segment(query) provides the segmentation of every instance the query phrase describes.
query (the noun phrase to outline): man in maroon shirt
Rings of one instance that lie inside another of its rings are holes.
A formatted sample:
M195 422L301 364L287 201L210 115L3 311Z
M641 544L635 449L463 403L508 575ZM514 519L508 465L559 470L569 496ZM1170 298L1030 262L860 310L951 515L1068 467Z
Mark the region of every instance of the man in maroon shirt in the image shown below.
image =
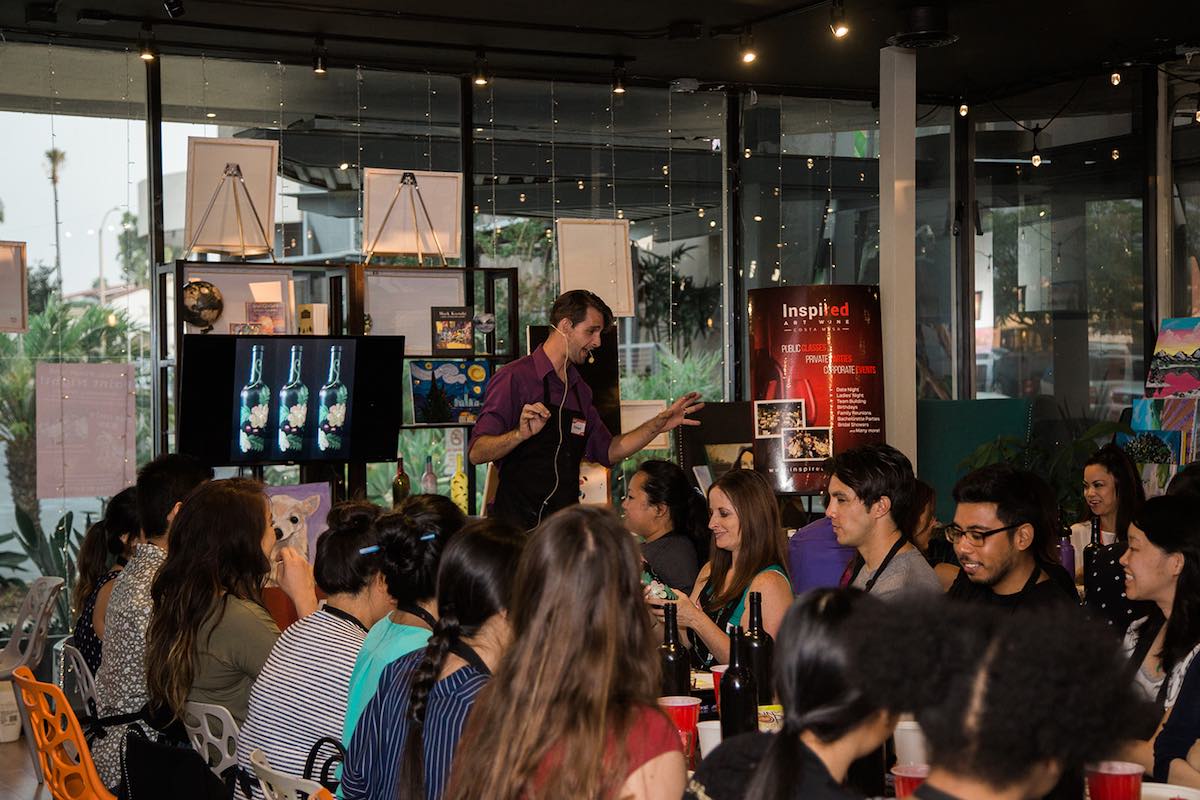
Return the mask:
M684 425L700 424L686 415L703 407L696 392L685 394L658 415L632 431L616 436L608 431L593 404L592 393L576 368L601 344L601 332L613 322L613 313L603 300L586 290L571 290L558 297L549 313L553 331L546 342L529 355L499 369L488 385L484 403L471 435L469 458L473 465L495 461L499 470L499 485L491 514L531 530L554 511L578 501L580 462L585 458L609 466L642 449L659 433Z

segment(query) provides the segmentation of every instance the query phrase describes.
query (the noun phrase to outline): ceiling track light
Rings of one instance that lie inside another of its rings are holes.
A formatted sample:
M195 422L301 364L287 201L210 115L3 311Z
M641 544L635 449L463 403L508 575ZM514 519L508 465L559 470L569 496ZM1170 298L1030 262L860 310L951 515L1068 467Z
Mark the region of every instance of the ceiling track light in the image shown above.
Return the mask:
M313 72L317 75L325 75L327 72L327 52L322 38L319 37L314 40L313 57Z
M830 7L830 30L834 37L838 39L843 39L849 34L850 28L846 19L845 11L844 0L832 0Z
M163 6L169 18L174 19L179 18L185 14L185 9L183 0L164 0Z
M146 62L151 62L155 60L157 55L154 45L154 39L152 30L149 24L144 24L139 35L139 58Z
M612 94L622 95L626 93L625 81L626 71L622 61L617 61L614 67L612 79Z
M742 63L747 64L754 63L757 59L758 55L754 45L754 37L751 29L747 26L739 36L739 56Z
M1121 82L1122 77L1119 71L1114 70L1110 76L1110 83L1115 87L1119 86Z
M965 103L961 103L958 109L959 116L966 117L969 112L969 106Z
M479 51L476 56L472 79L475 86L482 87L487 86L490 81L485 53L483 51Z

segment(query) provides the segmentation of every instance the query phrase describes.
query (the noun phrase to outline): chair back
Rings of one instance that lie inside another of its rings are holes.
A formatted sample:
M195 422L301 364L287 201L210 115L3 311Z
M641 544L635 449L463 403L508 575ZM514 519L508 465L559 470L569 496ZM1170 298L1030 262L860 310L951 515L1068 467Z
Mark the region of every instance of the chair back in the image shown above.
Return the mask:
M62 668L59 677L59 685L67 695L67 686L73 686L74 707L79 709L86 715L92 716L98 713L98 701L94 677L83 655L68 639L61 644L62 658Z
M97 773L80 725L63 692L55 685L36 681L28 666L20 666L14 672L12 678L23 703L27 710L39 764L47 786L55 800L115 800L114 796L108 792Z
M240 731L230 712L224 706L194 702L187 702L184 710L183 721L189 740L194 748L217 776L222 777L227 769L237 765L236 751Z
M250 761L266 800L329 800L333 800L333 795L317 782L286 775L271 768L264 753L258 748L250 753Z
M20 607L9 641L0 655L0 680L9 678L18 666L28 666L32 672L40 664L45 648L50 623L53 616L56 597L66 582L62 577L40 577L34 580Z

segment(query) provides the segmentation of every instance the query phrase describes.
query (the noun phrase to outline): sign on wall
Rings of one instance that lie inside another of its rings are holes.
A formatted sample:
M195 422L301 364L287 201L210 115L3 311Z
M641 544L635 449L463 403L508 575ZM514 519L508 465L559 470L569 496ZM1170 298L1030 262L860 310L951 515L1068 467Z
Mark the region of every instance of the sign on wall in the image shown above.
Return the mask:
M750 340L750 368L754 421L754 465L779 493L814 494L822 491L825 483L824 460L855 446L884 441L884 394L879 292L878 286L846 285L818 285L754 289L749 292Z

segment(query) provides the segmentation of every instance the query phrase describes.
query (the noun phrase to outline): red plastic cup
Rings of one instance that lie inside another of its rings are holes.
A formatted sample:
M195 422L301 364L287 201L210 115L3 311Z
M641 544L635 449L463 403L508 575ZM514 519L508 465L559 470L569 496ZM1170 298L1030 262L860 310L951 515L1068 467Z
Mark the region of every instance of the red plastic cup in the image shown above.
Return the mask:
M671 719L679 733L684 754L691 769L694 765L694 760L697 730L699 718L700 699L688 696L668 696L658 698L658 705Z
M711 669L713 680L715 703L717 708L718 716L720 713L720 684L724 674L729 665L714 665Z
M926 779L930 770L929 765L919 764L905 764L892 767L891 772L894 779L895 798L902 798L911 796Z
M1143 771L1143 767L1139 764L1119 761L1106 761L1090 765L1086 768L1086 776L1090 800L1140 800Z

